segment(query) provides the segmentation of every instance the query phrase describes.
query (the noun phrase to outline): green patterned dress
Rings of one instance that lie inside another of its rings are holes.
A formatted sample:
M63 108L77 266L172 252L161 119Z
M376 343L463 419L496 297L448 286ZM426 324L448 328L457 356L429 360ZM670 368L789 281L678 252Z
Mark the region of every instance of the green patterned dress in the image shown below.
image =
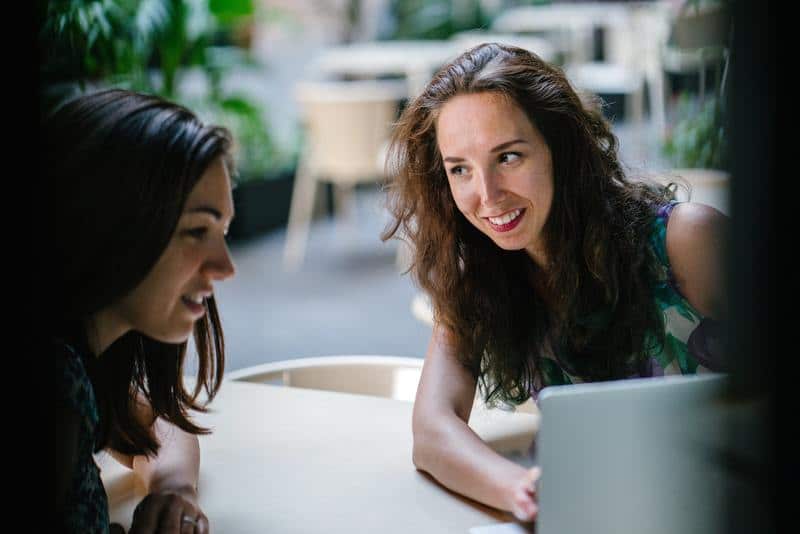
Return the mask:
M712 350L719 336L719 324L701 315L681 294L673 276L666 249L666 230L669 217L677 202L673 201L660 207L654 217L650 243L659 262L658 271L658 278L653 291L656 303L663 314L666 334L663 347L651 353L645 369L634 377L649 377L676 374L691 374L707 372L718 372L724 369L717 350ZM578 383L583 381L580 377L571 375L562 369L555 359L547 357L541 360L542 383L532 385L531 394L535 400L542 387Z

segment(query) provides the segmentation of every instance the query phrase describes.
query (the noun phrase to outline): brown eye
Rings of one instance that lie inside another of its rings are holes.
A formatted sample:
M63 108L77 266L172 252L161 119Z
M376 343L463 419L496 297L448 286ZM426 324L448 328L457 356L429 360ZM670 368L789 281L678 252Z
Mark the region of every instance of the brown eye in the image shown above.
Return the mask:
M198 239L203 239L206 235L208 231L206 227L198 227L196 228L192 228L185 231L184 233L189 236Z
M507 152L500 155L500 163L511 163L516 161L522 156L518 153L514 152Z

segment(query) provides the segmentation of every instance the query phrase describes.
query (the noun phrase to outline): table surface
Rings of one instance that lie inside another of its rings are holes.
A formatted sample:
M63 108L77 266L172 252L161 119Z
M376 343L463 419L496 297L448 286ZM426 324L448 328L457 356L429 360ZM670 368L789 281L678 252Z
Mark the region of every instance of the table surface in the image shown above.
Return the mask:
M473 527L514 521L509 515L450 492L428 476L416 470L412 463L411 402L349 394L245 382L226 381L211 405L211 413L196 415L197 423L213 428L213 434L200 437L201 456L199 499L214 531L228 534L270 532L347 532L409 533L466 532ZM522 460L540 422L536 414L475 408L469 425L498 452ZM145 495L133 473L102 452L96 456L108 494L111 520L128 528L134 507Z
M374 41L327 47L316 59L316 68L327 74L342 74L372 76L391 74L406 75L410 72L419 71L431 72L457 55L457 50L451 40L406 40L404 41Z
M555 50L549 42L540 38L525 36L504 35L484 32L463 32L454 38L446 40L408 40L363 42L329 47L325 49L315 58L312 70L324 76L348 76L369 78L384 76L401 76L406 78L409 96L414 96L420 92L429 81L438 68L452 60L468 49L481 43L497 41L530 49L547 61L552 61L555 57Z

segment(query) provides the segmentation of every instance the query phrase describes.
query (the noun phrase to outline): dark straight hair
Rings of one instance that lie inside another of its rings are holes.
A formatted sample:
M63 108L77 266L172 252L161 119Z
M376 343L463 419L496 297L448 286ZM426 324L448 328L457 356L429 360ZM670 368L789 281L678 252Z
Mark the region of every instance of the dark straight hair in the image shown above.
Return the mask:
M230 167L231 136L225 128L203 124L191 110L158 97L115 88L79 96L61 105L45 118L42 127L44 155L43 164L45 184L50 194L52 260L55 272L53 337L87 350L85 326L88 318L128 294L145 278L169 244L188 196L210 164L221 156ZM87 367L101 415L96 451L108 445L126 454L154 454L159 449L150 424L136 418L136 397L141 394L150 402L155 416L161 416L189 433L209 432L189 421L188 410L206 410L197 398L204 388L210 401L220 386L224 368L224 338L214 298L206 299L206 315L195 325L194 338L199 360L197 382L191 394L185 390L182 380L187 343L165 344L133 330L114 342L99 358L88 358Z

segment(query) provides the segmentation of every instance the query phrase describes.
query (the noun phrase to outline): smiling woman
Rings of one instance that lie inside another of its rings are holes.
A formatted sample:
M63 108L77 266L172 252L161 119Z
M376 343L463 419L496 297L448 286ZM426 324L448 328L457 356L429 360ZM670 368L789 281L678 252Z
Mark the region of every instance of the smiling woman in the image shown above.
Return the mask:
M490 404L496 400L520 404L552 385L723 369L717 339L726 310L722 263L726 218L710 206L675 200L673 188L627 177L618 158L616 137L597 108L583 103L560 69L517 47L487 42L467 51L443 67L404 110L392 137L388 161L390 205L394 219L382 237L410 240L414 250L411 272L432 303L434 327L414 404L414 464L454 491L531 521L538 514L535 485L539 469L528 470L495 453L467 425L477 386Z
M437 141L444 161L453 198L460 212L478 229L504 250L525 250L540 266L547 263L542 230L549 214L553 196L553 182L551 154L542 134L514 101L495 92L458 95L443 105L437 124Z
M187 524L197 532L208 532L208 521L196 502L199 456L197 434L209 432L190 421L189 410L206 410L197 399L203 388L211 401L221 383L224 365L224 341L213 293L214 284L235 274L225 239L233 214L229 169L231 136L225 129L202 124L191 111L157 97L120 90L108 90L81 96L60 106L44 121L44 175L52 196L53 263L56 267L55 320L48 337L56 365L57 401L57 528L59 532L108 532L108 503L92 454L104 448L138 474L149 493L137 508L132 528L138 532L184 532ZM193 333L199 359L196 387L192 392L184 390L183 371L188 339Z

